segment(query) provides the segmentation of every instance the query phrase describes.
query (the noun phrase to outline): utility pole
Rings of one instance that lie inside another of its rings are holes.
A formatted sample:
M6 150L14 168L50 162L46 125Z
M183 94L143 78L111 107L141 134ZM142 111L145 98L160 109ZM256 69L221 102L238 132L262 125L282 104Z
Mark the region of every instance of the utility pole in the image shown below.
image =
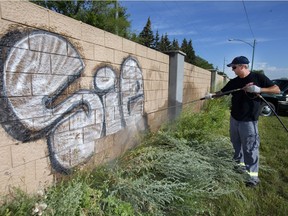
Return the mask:
M246 41L239 39L228 39L228 41L239 41L245 43L250 46L252 47L252 56L251 67L251 71L253 71L254 63L254 56L256 43L256 39L253 40L253 43L250 43Z
M118 8L118 2L119 1L115 0L115 21L116 19L115 32L117 36L118 34L118 15L119 17Z

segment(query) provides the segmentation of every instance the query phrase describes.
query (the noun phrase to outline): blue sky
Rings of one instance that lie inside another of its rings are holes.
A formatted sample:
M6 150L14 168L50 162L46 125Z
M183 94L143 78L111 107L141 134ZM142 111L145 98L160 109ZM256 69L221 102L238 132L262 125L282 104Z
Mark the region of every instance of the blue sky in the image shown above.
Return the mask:
M254 63L254 70L263 70L268 77L272 79L284 77L288 78L288 1L243 1L212 1L153 1L149 0L143 1L135 1L119 0L120 4L127 8L127 13L130 14L131 30L138 34L141 32L149 16L152 23L152 28L154 35L158 29L160 35L167 33L170 40L177 39L181 45L183 38L192 39L193 47L197 55L205 59L216 67L221 71L224 71L231 78L235 77L234 72L225 65L230 63L235 56L243 55L252 60L252 50L253 40L256 40ZM245 41L247 43L236 41L227 41L230 39L237 39Z

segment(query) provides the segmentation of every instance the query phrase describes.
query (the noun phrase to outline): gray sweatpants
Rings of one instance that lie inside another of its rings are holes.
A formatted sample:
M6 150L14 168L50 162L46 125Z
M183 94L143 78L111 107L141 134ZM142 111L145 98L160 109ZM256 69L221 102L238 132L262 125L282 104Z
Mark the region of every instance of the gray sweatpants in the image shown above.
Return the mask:
M260 141L258 131L258 121L248 121L250 122L239 121L235 120L231 115L230 120L230 138L233 145L234 150L235 150L233 158L239 165L245 165L247 172L250 176L250 178L256 181L259 181L258 177L259 163L259 151Z

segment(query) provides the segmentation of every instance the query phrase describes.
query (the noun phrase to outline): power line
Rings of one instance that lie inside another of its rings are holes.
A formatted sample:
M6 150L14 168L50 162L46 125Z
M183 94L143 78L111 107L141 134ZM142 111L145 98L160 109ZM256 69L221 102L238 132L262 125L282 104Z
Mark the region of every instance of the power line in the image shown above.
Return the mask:
M246 16L247 21L250 29L250 31L254 39L255 39L254 33L253 33L250 22L246 8L244 1L245 0L242 0L243 5Z

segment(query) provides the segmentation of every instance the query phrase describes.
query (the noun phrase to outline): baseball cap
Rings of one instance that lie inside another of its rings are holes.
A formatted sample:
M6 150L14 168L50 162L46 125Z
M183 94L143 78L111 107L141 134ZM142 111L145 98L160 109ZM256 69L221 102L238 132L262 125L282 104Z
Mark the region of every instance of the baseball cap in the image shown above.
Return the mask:
M250 63L248 59L244 56L237 56L239 57L235 57L230 64L227 64L228 67L231 67L233 65L245 64L249 64Z

